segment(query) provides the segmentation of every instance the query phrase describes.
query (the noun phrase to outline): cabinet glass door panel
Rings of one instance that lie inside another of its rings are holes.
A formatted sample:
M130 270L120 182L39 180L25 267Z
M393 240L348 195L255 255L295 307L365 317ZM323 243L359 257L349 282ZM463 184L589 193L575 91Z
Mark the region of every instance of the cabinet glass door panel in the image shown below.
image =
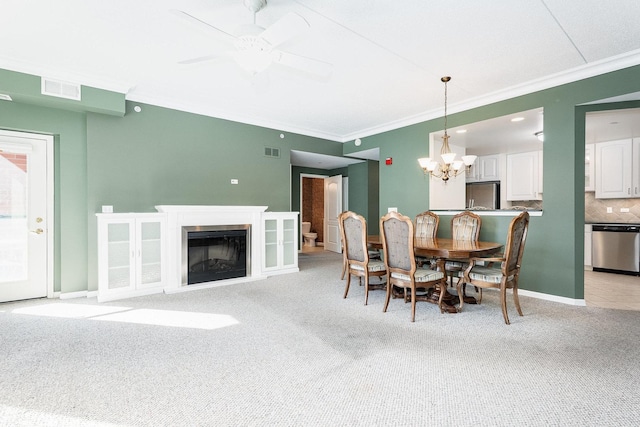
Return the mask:
M277 266L278 259L278 255L277 250L278 250L277 239L277 219L268 219L264 221L265 252L265 267L268 268Z
M131 252L130 235L131 229L129 223L116 223L108 225L108 261L107 265L108 271L108 288L111 289L127 287L131 286Z
M290 265L294 263L295 259L295 221L292 219L285 219L283 222L283 265Z
M161 272L162 249L161 242L161 223L157 221L154 222L142 222L140 226L141 228L140 232L141 237L140 248L140 284L148 284L160 282L162 277Z

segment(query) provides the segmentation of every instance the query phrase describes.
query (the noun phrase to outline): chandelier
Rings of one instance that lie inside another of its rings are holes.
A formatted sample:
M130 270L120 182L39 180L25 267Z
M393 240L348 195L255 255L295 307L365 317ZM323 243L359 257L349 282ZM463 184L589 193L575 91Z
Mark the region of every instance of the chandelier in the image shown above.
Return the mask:
M466 155L461 157L462 160L455 160L456 154L452 152L449 146L449 136L447 133L447 83L452 79L448 75L440 79L445 84L444 124L445 123L444 129L443 142L441 152L442 164L430 158L419 158L418 161L425 174L429 173L432 177L441 178L446 183L452 177L458 176L461 172L470 170L477 156L473 155Z

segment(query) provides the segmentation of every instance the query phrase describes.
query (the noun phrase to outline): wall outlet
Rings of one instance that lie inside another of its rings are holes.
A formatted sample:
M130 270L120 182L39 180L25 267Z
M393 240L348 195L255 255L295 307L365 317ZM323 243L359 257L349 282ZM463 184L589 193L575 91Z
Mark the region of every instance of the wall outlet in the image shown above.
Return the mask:
M630 209L628 208L620 208L620 212L625 213L631 212L630 211Z
M392 212L396 212L397 214L398 209L397 211L397 207L388 207L388 213Z
M231 179L231 184L237 184L239 183L238 179Z
M613 213L613 211L612 207L607 207L606 210L607 208L607 213Z
M102 208L102 213L113 213L113 206L111 205L103 205Z

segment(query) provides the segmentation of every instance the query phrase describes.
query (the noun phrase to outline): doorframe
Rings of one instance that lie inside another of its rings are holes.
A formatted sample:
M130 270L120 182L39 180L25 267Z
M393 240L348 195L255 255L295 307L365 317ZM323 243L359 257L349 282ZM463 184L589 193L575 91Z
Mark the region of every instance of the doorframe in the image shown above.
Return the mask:
M46 151L45 149L46 157L45 161L46 167L46 181L45 185L46 197L46 213L47 217L46 248L47 252L46 261L46 280L47 298L53 298L61 294L54 292L54 243L56 231L55 223L54 210L54 148L55 139L53 135L22 131L15 131L4 129L0 129L0 134L10 137L34 139L40 139L45 141Z
M299 235L299 251L301 251L304 243L304 239L302 235L302 231L303 201L303 178L313 178L324 179L329 177L329 175L312 174L306 173L301 173L299 176L299 205L300 209L299 216L299 226L298 230L300 230ZM323 218L323 229L325 225L325 220Z

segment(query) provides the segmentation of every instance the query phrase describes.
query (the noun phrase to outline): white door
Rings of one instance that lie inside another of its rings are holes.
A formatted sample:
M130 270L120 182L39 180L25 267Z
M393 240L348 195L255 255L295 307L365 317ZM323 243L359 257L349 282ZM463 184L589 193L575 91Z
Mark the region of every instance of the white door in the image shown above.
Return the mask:
M54 141L51 136L5 131L0 131L0 302L42 297L47 297L49 272L49 209L48 180L52 175L48 169L47 155Z
M342 211L342 175L337 175L324 179L324 193L325 219L324 242L324 249L335 252L340 253L341 251L340 235L338 221L338 216Z

